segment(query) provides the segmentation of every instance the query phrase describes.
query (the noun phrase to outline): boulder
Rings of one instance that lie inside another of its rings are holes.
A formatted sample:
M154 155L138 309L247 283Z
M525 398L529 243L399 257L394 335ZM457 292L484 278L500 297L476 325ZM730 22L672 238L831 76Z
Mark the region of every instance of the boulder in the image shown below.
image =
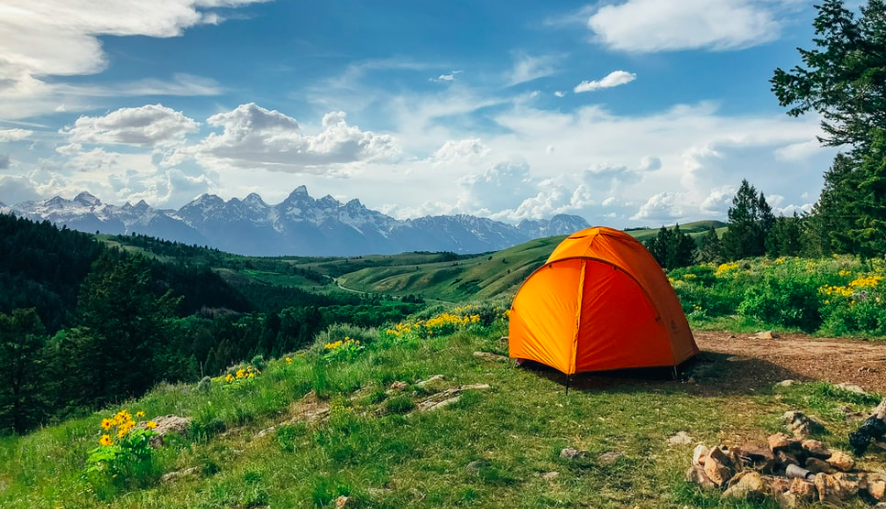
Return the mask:
M857 394L864 395L866 394L866 391L860 386L847 383L839 383L834 386L843 390Z
M853 469L855 463L854 459L850 455L840 451L836 451L825 461L830 465L836 469L842 471L847 472Z
M721 496L722 499L731 498L735 498L745 500L758 501L762 500L769 492L761 476L758 472L748 471L741 475L737 481L729 487Z
M782 450L775 453L776 463L779 466L784 469L789 465L795 465L800 466L800 462L794 454L788 451Z
M796 478L792 480L791 484L788 491L795 496L799 501L806 502L813 502L817 497L817 492L814 483L801 479Z
M718 486L722 486L733 476L733 470L730 465L731 461L729 457L719 448L713 448L705 460L704 467L704 471L708 478Z
M343 509L357 506L352 500L352 498L347 496L342 495L342 496L337 497L335 504L335 509Z
M740 460L743 466L749 467L761 472L768 473L772 472L776 464L775 454L770 449L758 446L754 444L747 444L740 447L738 451Z
M814 474L818 473L822 473L831 474L836 472L837 470L832 466L825 461L815 457L811 457L806 460L805 464L805 468Z
M819 501L840 506L844 502L856 496L859 490L858 483L850 479L843 473L839 473L831 475L820 473L815 476L814 483L819 496Z
M793 447L798 443L794 440L793 440L787 435L783 433L777 433L768 437L768 444L770 448L774 453L781 450L785 450Z
M692 465L704 465L705 458L710 452L708 448L704 445L698 445L694 450L692 462Z
M832 456L832 452L819 441L807 439L801 442L801 448L809 455L821 459L826 459Z
M882 474L872 473L864 473L860 481L860 491L864 490L870 499L871 502L881 502L885 500L885 487L887 487L887 482L885 482L885 478Z
M780 337L778 333L771 331L761 331L748 339L776 339Z
M713 490L719 487L707 476L703 467L697 464L692 465L686 473L686 480L689 482L694 483L705 489Z
M559 457L565 459L579 459L584 458L588 455L586 451L581 451L575 448L571 447L566 447L560 451Z
M792 481L782 476L777 476L770 475L761 477L770 494L774 496L789 491Z
M161 483L169 483L177 481L181 478L186 476L191 475L198 473L199 469L198 467L191 467L184 470L171 472L164 474L161 478Z
M150 437L149 444L155 448L161 446L164 441L164 437L170 433L184 435L189 431L192 420L191 418L172 415L157 417L152 421L157 424L152 430L157 434ZM139 426L145 425L148 423L139 423Z
M487 361L507 361L510 359L507 356L493 353L480 351L472 352L474 356Z
M795 411L788 411L783 416L783 420L789 430L797 438L802 438L807 437L813 434L822 433L825 429L821 422L814 418L807 416L801 412Z
M406 382L400 381L394 381L389 388L390 391L400 391L405 389L409 386Z
M775 384L776 386L781 387L788 387L796 383L796 381L791 379L787 379L782 381Z
M471 462L467 464L465 468L470 472L477 472L484 468L488 467L492 464L490 460L486 459L479 459Z

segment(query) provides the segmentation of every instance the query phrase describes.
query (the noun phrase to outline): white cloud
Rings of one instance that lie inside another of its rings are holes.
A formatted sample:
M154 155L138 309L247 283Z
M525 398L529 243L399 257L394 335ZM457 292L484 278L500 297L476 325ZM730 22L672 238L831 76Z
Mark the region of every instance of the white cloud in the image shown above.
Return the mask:
M630 83L636 79L636 74L620 70L612 72L600 80L583 81L573 89L575 93L579 93L595 91L605 88L610 88Z
M37 2L20 2L14 7L5 8L0 19L0 33L5 34L0 40L0 79L4 84L4 100L0 101L0 114L7 118L17 118L54 111L63 104L67 110L84 107L88 103L76 97L91 94L90 87L73 87L46 80L44 76L66 76L95 74L105 69L108 64L99 36L142 36L166 38L180 36L187 28L207 22L216 22L220 19L206 10L218 7L237 7L257 0L174 0L147 3L118 0L99 2L88 0L45 0Z
M704 213L709 214L716 215L720 217L726 217L727 211L732 204L732 200L737 190L735 186L731 185L725 185L712 189L708 196L703 200L700 206L700 210Z
M555 91L554 94L556 97L561 98L565 97L566 93L563 91Z
M0 170L4 170L9 168L11 163L11 162L10 158L8 154L0 154Z
M616 185L633 183L639 181L641 177L638 173L631 170L624 166L618 166L603 164L595 164L583 171L582 177L584 181L596 189L603 189L610 191Z
M774 151L776 159L784 161L803 161L808 159L822 150L822 145L817 139L791 144L779 148Z
M514 66L508 78L508 84L511 86L522 83L531 81L557 73L557 65L561 58L552 55L534 56L521 53L515 55L515 59Z
M6 129L0 130L0 142L7 142L24 140L33 135L33 131L24 129L15 128L13 129Z
M638 168L641 171L654 171L660 169L662 166L661 160L657 157L646 155L642 157L640 164Z
M464 211L473 213L483 210L496 212L517 207L526 197L536 193L535 181L530 175L530 167L523 159L498 163L482 172L469 174L459 179L458 183L462 190L459 201L459 208Z
M680 219L685 214L681 205L681 197L678 193L663 192L654 195L645 203L631 219L636 220L653 220L665 222Z
M596 40L611 49L632 52L651 52L696 49L723 50L739 49L764 44L779 38L780 25L776 20L776 10L780 7L778 3L756 0L721 0L713 2L708 0L628 0L622 3L605 5L588 18L588 26L596 35Z
M810 213L813 207L813 203L805 203L801 205L790 204L784 207L774 207L773 210L774 215L779 216L791 216L796 213L800 215Z
M76 120L73 127L67 127L60 132L68 137L70 143L109 144L117 144L150 147L181 143L187 134L198 131L199 123L172 109L157 104L133 108L122 108L101 117L82 116Z
M447 82L451 82L455 80L455 76L463 72L462 70L455 70L448 74L442 74L437 77L439 78L432 78L431 81Z
M300 124L294 119L275 110L268 110L253 103L241 105L231 111L217 114L207 119L207 125L223 128L221 133L212 133L197 144L179 150L164 163L175 164L190 156L195 157L202 166L210 168L226 167L261 168L274 171L318 173L334 174L337 166L352 163L395 159L401 152L393 136L365 131L346 123L344 112L331 112L323 116L320 133L313 135L303 134Z
M450 163L460 163L477 164L483 160L490 153L490 149L477 138L457 140L449 140L434 154L433 159L435 164Z
M28 201L37 200L41 198L41 194L35 188L31 181L27 176L17 175L0 175L0 202L9 205L13 205Z

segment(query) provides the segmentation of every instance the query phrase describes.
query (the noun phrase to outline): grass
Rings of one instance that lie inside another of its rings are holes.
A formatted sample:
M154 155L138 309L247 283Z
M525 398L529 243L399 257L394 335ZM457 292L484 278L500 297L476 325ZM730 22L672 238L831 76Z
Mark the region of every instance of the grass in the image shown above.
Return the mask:
M171 440L156 452L155 467L158 474L197 467L197 472L165 484L153 477L101 495L82 476L86 451L96 446L100 418L116 408L44 428L26 436L0 438L0 506L11 509L41 507L88 508L100 507L169 508L333 507L337 495L351 496L357 507L489 507L494 508L601 507L751 507L725 502L682 481L695 444L742 443L752 437L760 442L780 427L781 414L790 409L820 415L831 433L820 437L830 447L847 450L846 433L853 427L836 410L847 406L862 412L878 396L861 396L823 384L798 384L784 388L750 386L739 379L713 382L723 385L714 387L634 374L620 377L579 376L566 396L561 375L512 367L511 363L482 360L471 354L479 350L504 353L504 323L499 321L488 327L471 327L447 336L400 342L377 339L350 361L324 361L320 344L285 361L272 361L258 378L228 390L215 383L203 392L192 385L161 385L139 401L127 401L122 407L147 411L148 416L175 414L194 418L190 434ZM450 387L486 382L491 389L466 391L458 402L438 411L415 413L413 409L424 397ZM330 408L327 420L296 419L310 405ZM569 446L589 452L585 460L561 460L559 450ZM694 444L675 446L666 440L679 430L691 434ZM863 464L883 466L884 454L871 452ZM611 464L598 459L607 451L623 454ZM419 387L416 383L441 373L446 379ZM393 381L404 381L408 388L387 393ZM542 472L560 472L554 480L542 479Z

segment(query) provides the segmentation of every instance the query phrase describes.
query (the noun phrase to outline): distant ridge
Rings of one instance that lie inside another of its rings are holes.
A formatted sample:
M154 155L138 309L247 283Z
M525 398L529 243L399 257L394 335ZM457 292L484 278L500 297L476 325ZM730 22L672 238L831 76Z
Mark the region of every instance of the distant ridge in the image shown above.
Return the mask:
M119 206L105 204L86 191L69 200L58 196L44 201L30 201L11 206L0 205L0 213L12 213L35 220L46 220L78 231L117 234L137 233L188 244L203 245L238 254L261 256L354 256L372 254L393 254L410 251L448 251L465 254L501 250L536 238L568 234L590 226L584 219L574 215L559 214L550 219L523 220L516 227L499 221L467 215L426 216L414 219L398 220L366 207L356 198L344 204L329 195L316 199L310 196L305 186L298 186L281 204L269 205L255 192L242 199L234 198L228 200L206 193L177 210L156 209L144 202Z

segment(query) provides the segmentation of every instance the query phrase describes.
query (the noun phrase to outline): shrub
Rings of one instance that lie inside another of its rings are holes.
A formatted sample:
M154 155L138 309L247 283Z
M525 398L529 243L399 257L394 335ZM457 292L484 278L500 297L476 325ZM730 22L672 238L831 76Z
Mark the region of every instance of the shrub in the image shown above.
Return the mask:
M152 430L157 424L149 420L142 426L137 425L132 415L124 409L109 418L103 419L101 425L103 431L98 447L90 451L86 463L86 476L97 488L105 484L120 485L134 482L139 483L145 481L153 472L152 464L153 450L150 444L150 438L157 434ZM136 417L144 417L144 412L137 412Z
M818 292L815 287L802 281L794 279L779 279L772 277L767 277L762 284L749 288L745 293L744 298L738 309L741 315L756 318L766 323L788 327L797 328L810 332L817 330L822 323L822 317L819 311L819 303Z

